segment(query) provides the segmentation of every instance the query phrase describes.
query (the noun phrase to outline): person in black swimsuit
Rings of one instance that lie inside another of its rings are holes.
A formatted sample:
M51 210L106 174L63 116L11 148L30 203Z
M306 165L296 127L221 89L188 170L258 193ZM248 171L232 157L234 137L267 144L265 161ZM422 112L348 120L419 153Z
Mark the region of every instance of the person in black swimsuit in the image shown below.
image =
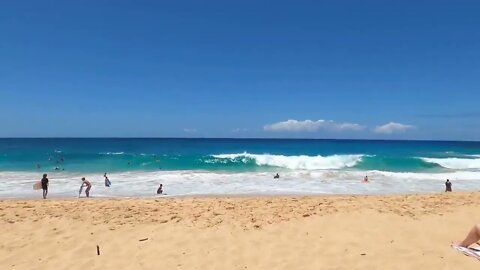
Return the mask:
M161 183L159 187L157 190L157 194L159 195L163 194L163 186Z
M47 174L44 174L42 180L41 178L41 182L43 193L43 199L46 199L47 197L48 191L49 179L47 178Z
M445 183L446 188L445 192L452 192L452 184L449 180L448 178L447 181Z

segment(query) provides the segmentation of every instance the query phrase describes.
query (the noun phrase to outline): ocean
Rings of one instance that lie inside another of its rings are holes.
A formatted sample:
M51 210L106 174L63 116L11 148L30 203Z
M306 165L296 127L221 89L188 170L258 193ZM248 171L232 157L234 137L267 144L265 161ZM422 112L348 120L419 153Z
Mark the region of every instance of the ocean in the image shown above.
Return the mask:
M86 177L93 185L91 193L93 197L138 197L153 196L159 184L163 184L165 192L171 196L194 195L233 195L256 194L274 195L357 194L385 194L439 192L444 191L444 183L448 178L452 181L454 190L471 191L480 189L480 142L401 141L343 140L246 139L129 139L93 138L77 139L0 139L0 198L40 197L42 193L32 189L33 183L41 179L43 173L47 173L50 180L50 196L65 197L77 196L82 177ZM106 171L112 183L110 188L104 186L103 175ZM370 184L361 183L366 174L370 178ZM280 179L272 179L278 172Z

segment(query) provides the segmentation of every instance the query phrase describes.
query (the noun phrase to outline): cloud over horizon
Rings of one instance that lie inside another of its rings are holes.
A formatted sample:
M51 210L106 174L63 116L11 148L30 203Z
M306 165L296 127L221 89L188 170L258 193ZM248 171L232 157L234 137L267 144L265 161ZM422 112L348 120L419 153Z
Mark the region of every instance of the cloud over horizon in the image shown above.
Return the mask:
M197 129L193 128L185 128L182 130L186 133L196 133L197 131Z
M250 130L247 128L236 128L232 130L233 133L246 132Z
M393 122L391 122L386 124L375 127L374 132L376 133L385 134L402 133L415 128L415 126L404 124Z
M340 131L344 131L348 130L353 131L359 131L365 129L365 127L359 124L353 123L338 123L334 121L330 120L318 120L314 121L310 120L299 121L299 120L290 119L290 120L264 125L264 131L273 132L314 132L318 131L322 129L327 130Z

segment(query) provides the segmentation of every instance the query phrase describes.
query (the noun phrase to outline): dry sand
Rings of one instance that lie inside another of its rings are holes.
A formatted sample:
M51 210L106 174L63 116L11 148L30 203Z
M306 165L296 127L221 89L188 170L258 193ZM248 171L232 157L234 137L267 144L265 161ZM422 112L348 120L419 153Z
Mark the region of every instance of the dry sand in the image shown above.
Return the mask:
M454 193L448 194L389 196L278 197L229 198L104 199L40 200L0 200L0 269L211 269L445 269L478 269L480 262L455 252L448 246L452 241L461 240L473 224L480 221L480 193ZM96 245L100 247L101 256L97 256Z

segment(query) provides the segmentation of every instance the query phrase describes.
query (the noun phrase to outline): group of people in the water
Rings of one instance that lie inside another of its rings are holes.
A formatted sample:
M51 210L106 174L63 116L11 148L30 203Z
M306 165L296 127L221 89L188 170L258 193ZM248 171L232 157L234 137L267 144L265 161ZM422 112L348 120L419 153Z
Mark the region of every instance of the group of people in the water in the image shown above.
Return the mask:
M361 181L364 183L369 183L369 179L367 175L366 175L364 179ZM280 179L280 177L279 173L276 173L276 175L274 175L274 179Z
M83 190L85 187L85 194L87 198L90 197L90 192L92 185L85 177L82 177L82 183L80 187L79 193L79 197L80 197ZM46 199L48 194L49 179L47 178L47 174L43 174L43 176L41 180L41 185L43 192L43 199ZM445 184L445 192L452 192L452 184L451 182L448 178ZM111 187L112 184L108 177L106 171L104 174L104 179L105 187ZM163 193L163 184L160 184L157 190L156 194L158 195L162 195ZM367 174L362 181L362 183L368 183L370 182ZM277 172L275 176L274 174L274 179L280 179L280 175Z
M79 191L79 195L78 195L80 198L82 193L84 189L84 191L86 198L90 197L90 191L92 187L92 185L90 181L89 181L84 177L82 177L81 180L82 182ZM47 174L43 174L43 176L40 182L41 184L43 199L46 199L48 194L49 181L48 176ZM104 177L105 187L111 187L112 184L107 175L105 172ZM159 188L157 190L157 194L162 196L163 192L163 184L160 184Z

